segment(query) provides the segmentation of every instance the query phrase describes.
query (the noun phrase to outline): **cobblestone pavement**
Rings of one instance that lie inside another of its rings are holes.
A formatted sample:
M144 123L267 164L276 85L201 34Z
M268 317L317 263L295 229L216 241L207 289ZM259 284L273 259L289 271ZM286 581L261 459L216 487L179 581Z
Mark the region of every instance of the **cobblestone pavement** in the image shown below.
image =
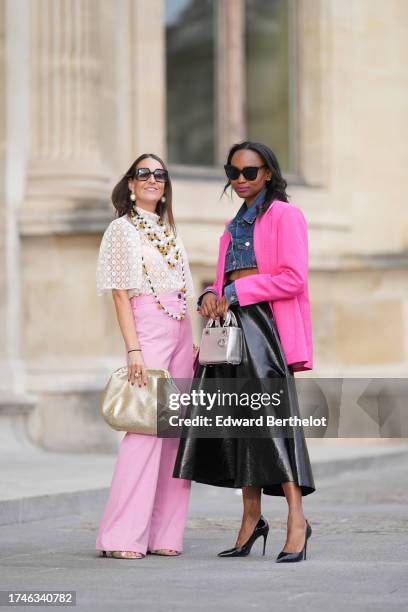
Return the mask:
M284 541L285 499L264 497L263 511L271 526L265 558L261 556L261 544L257 541L250 556L243 559L218 559L215 553L233 544L240 520L241 498L236 491L196 485L193 490L184 554L177 558L150 557L134 561L97 558L94 548L96 530L102 507L90 513L0 527L0 589L76 590L78 610L122 611L201 610L276 610L385 611L406 609L408 599L408 455L404 454L382 465L318 480L316 493L305 498L305 510L313 529L306 562L290 565L275 565L274 560Z

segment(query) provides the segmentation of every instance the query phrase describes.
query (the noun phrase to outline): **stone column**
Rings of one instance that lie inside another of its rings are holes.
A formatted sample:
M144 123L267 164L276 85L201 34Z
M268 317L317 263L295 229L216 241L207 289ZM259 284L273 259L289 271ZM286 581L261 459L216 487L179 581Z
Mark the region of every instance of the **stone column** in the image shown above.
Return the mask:
M30 16L30 137L28 166L27 201L24 210L39 212L62 206L67 206L77 199L86 200L97 200L105 196L109 172L102 162L100 147L100 132L104 129L99 102L103 67L101 57L100 22L101 18L100 3L96 0L31 0L26 7Z
M0 0L0 90L4 93L0 98L0 290L0 392L9 396L22 393L24 389L24 377L20 354L20 280L19 267L20 247L17 223L17 213L23 199L25 176L25 166L27 143L27 99L28 95L27 82L27 20L24 0Z
M152 152L166 158L165 123L165 46L164 5L163 0L151 0L147 3L136 0L130 0L129 9L129 70L125 77L130 96L129 128L131 136L131 161L144 152Z
M17 217L24 193L28 124L27 120L28 98L27 64L28 60L27 45L27 28L28 24L24 0L0 0L0 98L0 322L0 452L20 451L24 447L28 445L26 433L26 416L34 407L36 399L25 394L25 376L21 353L21 323L20 256L20 244Z

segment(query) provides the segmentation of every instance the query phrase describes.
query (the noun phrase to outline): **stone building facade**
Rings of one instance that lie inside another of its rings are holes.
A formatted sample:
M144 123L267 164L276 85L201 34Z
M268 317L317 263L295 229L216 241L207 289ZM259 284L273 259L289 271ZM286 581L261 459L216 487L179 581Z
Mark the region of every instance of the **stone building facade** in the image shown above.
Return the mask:
M116 439L98 417L98 397L110 371L123 362L123 347L110 298L95 295L95 263L102 233L114 214L108 197L115 182L141 152L153 151L167 159L169 124L168 40L167 14L189 1L135 0L0 0L0 318L0 416L4 438L24 437L40 447L60 450L102 450L116 445ZM309 223L311 292L315 349L315 377L405 377L408 369L408 216L404 189L408 184L406 165L408 146L408 68L404 59L408 54L408 3L403 0L288 0L288 76L292 100L287 175L291 200L303 209ZM248 136L245 112L245 45L243 41L248 15L245 0L218 0L214 5L214 76L218 102L212 110L217 128L212 164L185 164L171 159L176 219L188 252L197 291L213 278L219 234L237 204L220 196L225 182L220 169L229 145ZM185 109L193 93L185 83ZM197 317L194 324L197 341L201 324ZM267 70L268 56L261 67Z

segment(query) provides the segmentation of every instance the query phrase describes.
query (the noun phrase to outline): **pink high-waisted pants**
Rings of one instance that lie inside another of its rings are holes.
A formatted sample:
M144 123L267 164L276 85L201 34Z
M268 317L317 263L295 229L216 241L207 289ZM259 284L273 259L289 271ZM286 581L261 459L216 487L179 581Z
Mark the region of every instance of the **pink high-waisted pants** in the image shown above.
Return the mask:
M133 551L145 554L147 550L166 549L182 550L184 532L187 515L191 481L173 478L172 474L179 443L179 438L160 438L150 435L126 433L121 442L115 467L108 500L103 513L96 542L96 549L110 551ZM193 357L191 321L188 312L182 321L171 319L162 309L158 309L153 296L145 295L131 298L136 329L146 368L166 368L174 379L191 379L193 372ZM182 304L181 293L160 294L160 300L173 314L180 314Z

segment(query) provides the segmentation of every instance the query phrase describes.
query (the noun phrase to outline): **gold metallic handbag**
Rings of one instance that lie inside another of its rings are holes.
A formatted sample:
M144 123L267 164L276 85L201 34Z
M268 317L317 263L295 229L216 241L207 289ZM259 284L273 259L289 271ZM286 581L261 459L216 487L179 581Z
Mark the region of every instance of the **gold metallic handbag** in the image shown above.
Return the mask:
M157 435L157 433L167 428L169 415L180 416L180 408L170 410L169 406L171 393L179 396L180 392L167 370L163 369L147 369L148 385L139 387L137 383L131 385L128 381L128 369L126 365L113 372L104 390L101 403L101 413L106 422L115 430L135 433Z

